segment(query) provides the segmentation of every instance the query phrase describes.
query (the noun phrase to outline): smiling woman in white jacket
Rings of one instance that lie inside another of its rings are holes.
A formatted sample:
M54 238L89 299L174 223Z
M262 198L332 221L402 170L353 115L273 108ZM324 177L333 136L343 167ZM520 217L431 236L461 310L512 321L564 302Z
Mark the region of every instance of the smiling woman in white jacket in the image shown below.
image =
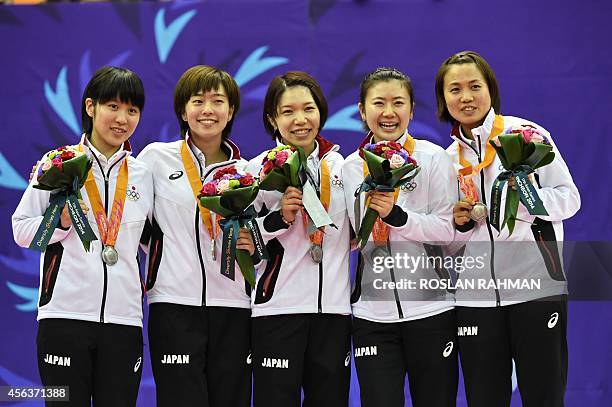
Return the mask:
M43 386L69 386L70 405L89 406L93 397L94 405L135 406L142 369L142 301L144 294L137 258L140 238L147 218L152 213L153 189L151 173L146 165L132 157L128 140L136 129L144 103L144 87L135 73L123 68L105 67L96 72L86 87L83 96L82 114L84 134L80 143L83 150L93 162L91 171L107 217L115 207L113 196L124 203L115 246L118 256L117 263L103 261L99 229L90 207L94 198L88 194L89 187L81 190L83 207L90 225L99 240L92 241L90 252L85 251L65 209L41 259L37 346L39 369ZM50 192L33 188L34 179L27 188L12 218L15 241L21 246L28 247L34 236L49 204ZM127 189L116 194L120 173L127 176Z
M264 104L263 125L275 141L303 148L307 158L307 170L310 181L319 193L321 201L336 227L326 226L323 234L308 234L302 209L302 193L298 188L289 187L286 192L260 191L256 202L261 210L258 221L270 258L259 273L253 297L254 406L292 407L300 405L301 387L304 391L304 405L347 406L350 380L349 234L349 227L341 179L342 156L336 151L340 148L319 135L327 117L327 103L317 82L305 72L289 72L273 79L268 89ZM257 175L262 164L263 154L250 161L249 168Z
M447 150L457 170L472 165L472 178L481 202L487 205L494 180L504 169L493 149L486 153L488 140L508 128L523 125L533 126L548 138L556 154L552 163L536 170L532 178L549 216L533 216L520 204L517 218L523 222L517 222L513 234L509 236L506 228L498 232L493 229L488 217L479 222L469 219L474 202L459 200L454 206L455 248L463 247L463 258L483 256L486 260L481 268L470 268L461 273L456 294L460 357L469 406L510 406L512 359L515 363L523 406L562 406L567 378L567 283L562 266L559 242L563 240L563 221L574 215L580 207L580 197L567 166L547 131L537 124L520 118L501 115L498 85L491 67L478 53L466 51L453 55L443 62L436 76L436 93L439 119L453 125L451 135L454 141ZM472 287L469 282L487 280L495 283Z
M218 225L219 217L201 206L197 197L204 183L211 181L216 171L230 166L243 167L247 164L240 156L239 148L229 139L234 119L240 107L239 87L229 73L211 66L197 65L186 70L176 84L174 95L175 113L183 136L178 140L164 143L156 142L145 147L138 157L152 168L155 193L154 215L151 223L146 284L150 307L148 327L152 365L158 406L182 406L205 405L215 407L250 407L251 394L250 287L239 271L232 280L221 273L222 234ZM241 229L236 248L254 252L249 233Z
M444 149L428 141L413 139L407 130L414 108L414 96L410 79L399 71L389 68L380 68L366 75L361 85L359 109L368 133L361 145L383 141L396 141L404 147L420 166L420 172L412 181L398 189L396 197L394 192L370 192L370 206L381 215L369 242L359 254L356 283L352 295L354 356L360 385L361 402L363 406L404 406L404 384L407 373L413 406L455 406L458 374L455 332L454 304L452 294L444 289L419 288L421 280L428 282L427 286L435 287L438 281L448 281L447 271L428 262L431 257L442 259L440 245L450 241L453 235L452 220L453 187L452 166ZM364 179L366 164L358 149L346 159L342 173L351 224L357 229L367 208L365 193L355 194ZM396 262L393 267L388 267L388 261L399 257L412 262Z

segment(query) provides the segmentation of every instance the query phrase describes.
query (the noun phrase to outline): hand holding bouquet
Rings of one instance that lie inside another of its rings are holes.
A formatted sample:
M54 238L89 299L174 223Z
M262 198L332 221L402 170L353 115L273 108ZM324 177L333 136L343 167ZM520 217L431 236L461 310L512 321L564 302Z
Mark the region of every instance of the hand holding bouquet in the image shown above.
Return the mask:
M500 232L507 224L510 236L513 232L517 216L519 200L525 206L531 215L549 215L528 176L536 169L549 164L554 160L555 154L550 143L543 134L531 125L525 125L510 128L504 133L489 142L495 149L505 170L498 176L493 185L491 196L491 224ZM512 179L516 188L507 188L504 218L500 228L500 210L502 193L506 182Z
M44 157L36 175L36 183L32 188L51 191L49 206L45 212L42 222L32 242L29 247L41 251L45 251L53 232L59 221L62 210L67 204L69 214L76 231L86 251L89 251L90 242L97 239L84 215L78 200L81 196L80 191L86 179L92 163L85 153L77 146L64 146L50 152Z
M399 143L392 141L381 141L374 144L366 144L361 150L369 173L365 178L362 184L355 193L356 197L362 192L366 192L374 190L384 192L392 192L397 188L410 181L417 175L420 170L417 163ZM375 223L379 215L374 209L368 207L357 233L357 242L361 249L366 245Z
M254 288L255 283L253 259L246 250L236 249L236 244L240 228L243 227L247 228L253 240L257 256L261 259L267 259L267 253L257 225L254 220L256 213L252 205L259 190L258 181L249 173L236 169L234 165L218 170L213 176L213 180L204 184L200 192L199 199L202 206L216 213L224 218L219 223L223 231L222 246L221 273L225 276L233 280L235 279L234 262L238 262L239 267L246 281Z

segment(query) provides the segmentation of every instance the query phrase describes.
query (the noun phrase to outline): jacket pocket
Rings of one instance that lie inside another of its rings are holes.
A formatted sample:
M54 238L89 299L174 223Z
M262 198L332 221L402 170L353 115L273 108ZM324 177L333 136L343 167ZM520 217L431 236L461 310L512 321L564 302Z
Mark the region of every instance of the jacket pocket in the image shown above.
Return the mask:
M560 281L566 281L566 278L563 272L558 245L553 227L552 222L543 220L540 218L536 217L531 227L533 235L539 250L543 258L548 273L553 280Z
M151 233L149 249L149 259L147 267L146 288L147 291L152 289L155 283L161 261L163 250L163 232L154 218L153 217L151 228Z
M64 249L60 242L58 242L48 246L45 252L43 267L43 275L41 291L39 301L39 308L49 303L52 297L55 284L57 280L58 273Z
M256 289L255 304L262 304L267 302L272 298L284 255L284 248L276 238L269 241L266 247L270 258L266 264L266 268L258 281Z

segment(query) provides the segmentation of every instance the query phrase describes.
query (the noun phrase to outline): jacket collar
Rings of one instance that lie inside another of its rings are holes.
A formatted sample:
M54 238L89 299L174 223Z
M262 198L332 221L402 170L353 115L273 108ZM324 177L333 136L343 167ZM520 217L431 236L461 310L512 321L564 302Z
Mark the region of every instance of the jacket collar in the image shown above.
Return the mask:
M126 158L132 154L132 150L131 145L127 139L116 153L115 153L108 159L100 152L91 143L86 134L82 134L80 142L84 147L84 151L91 157L95 157L96 160L100 165L103 169L112 164L125 158Z
M241 159L240 151L238 147L234 142L227 138L222 140L221 148L223 148L228 154L228 161L237 160ZM199 149L193 142L188 130L185 135L185 139L191 151L195 158L201 161L204 166L205 166L204 158L203 154Z
M479 151L483 151L486 146L488 138L492 130L496 114L492 107L487 114L482 125L471 130L474 137L475 146L476 145L480 144ZM459 123L456 121L451 131L451 137L455 140L469 145L472 144L472 140L468 138L464 135Z

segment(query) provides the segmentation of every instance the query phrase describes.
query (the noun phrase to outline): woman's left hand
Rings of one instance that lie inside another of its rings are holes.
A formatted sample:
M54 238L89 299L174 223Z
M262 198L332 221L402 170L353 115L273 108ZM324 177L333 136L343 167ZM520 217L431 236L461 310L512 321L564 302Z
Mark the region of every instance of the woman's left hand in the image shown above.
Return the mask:
M370 192L370 202L369 207L377 211L380 217L384 218L388 216L392 210L395 202L394 192L382 192L374 190L375 191Z
M248 229L244 227L242 227L239 232L237 241L236 248L248 251L251 256L254 254L255 248L251 235Z
M528 176L528 180L530 181L533 186L537 188L537 184L534 177L533 173L530 173ZM516 190L515 178L510 178L508 181L508 186L514 190Z

